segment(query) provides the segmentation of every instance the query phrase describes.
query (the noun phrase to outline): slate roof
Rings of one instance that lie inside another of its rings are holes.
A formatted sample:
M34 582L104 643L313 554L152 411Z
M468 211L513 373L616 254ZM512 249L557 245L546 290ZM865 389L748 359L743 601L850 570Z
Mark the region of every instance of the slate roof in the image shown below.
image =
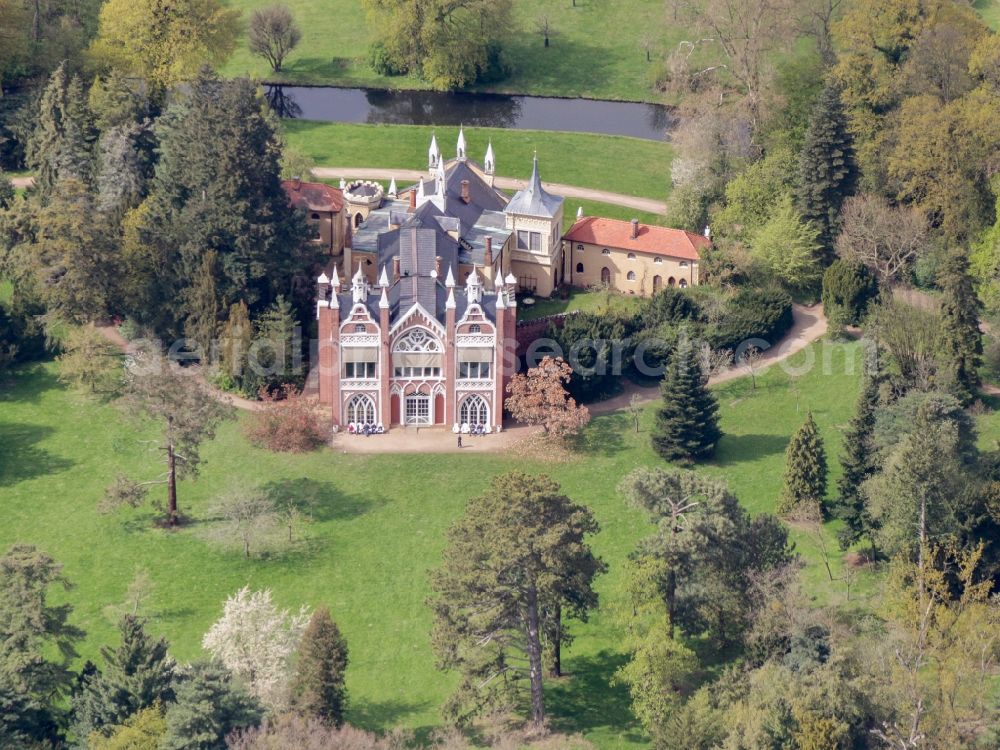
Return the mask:
M637 238L631 238L632 227L631 222L598 217L586 217L577 221L563 237L568 241L585 243L626 250L660 255L689 260L699 260L699 251L711 246L710 240L702 235L678 229L639 224Z
M536 155L533 162L532 174L527 187L517 192L504 209L508 213L521 215L555 217L564 201L562 197L546 192L542 186L538 169L538 160Z

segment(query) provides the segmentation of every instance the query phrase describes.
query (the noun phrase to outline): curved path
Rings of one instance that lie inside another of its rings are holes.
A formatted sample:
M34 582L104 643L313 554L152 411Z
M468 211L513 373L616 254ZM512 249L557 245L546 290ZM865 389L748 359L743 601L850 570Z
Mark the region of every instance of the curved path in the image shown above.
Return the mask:
M666 202L651 199L624 195L601 190L573 186L543 181L543 188L566 198L575 198L622 206L649 213L662 214L666 212ZM426 171L401 169L389 169L354 167L316 167L311 170L314 176L323 179L337 179L342 177L346 180L365 179L388 181L392 179L412 181L427 177ZM503 189L518 190L526 186L526 181L508 177L496 176L495 181L496 186Z
M757 369L758 375L768 367L792 356L823 336L827 331L828 325L820 304L809 306L793 304L793 324L786 335L776 344L762 353ZM632 395L639 394L641 404L649 403L660 398L659 386L642 387L629 383L621 393L611 399L587 405L592 415L605 414L627 408ZM714 385L750 374L744 366L733 366L709 378L709 384Z

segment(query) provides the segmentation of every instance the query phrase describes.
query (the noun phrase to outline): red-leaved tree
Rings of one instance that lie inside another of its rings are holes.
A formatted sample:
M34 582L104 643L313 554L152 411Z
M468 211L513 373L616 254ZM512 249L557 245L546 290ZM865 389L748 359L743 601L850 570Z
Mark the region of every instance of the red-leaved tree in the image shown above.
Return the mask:
M548 435L561 437L579 432L590 420L589 410L570 397L565 387L572 376L572 369L563 359L546 356L537 367L529 369L527 373L516 375L507 387L508 396L505 407L517 421L531 425L540 425Z
M318 411L314 403L303 397L293 386L285 385L272 394L261 388L260 397L263 403L260 409L252 414L245 424L245 436L253 445L277 452L307 452L322 446L330 436L331 422Z

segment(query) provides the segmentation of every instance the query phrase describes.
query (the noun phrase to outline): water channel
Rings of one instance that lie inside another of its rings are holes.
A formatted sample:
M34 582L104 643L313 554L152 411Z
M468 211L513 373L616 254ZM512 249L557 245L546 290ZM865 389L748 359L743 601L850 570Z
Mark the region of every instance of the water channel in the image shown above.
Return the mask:
M663 140L677 121L672 111L663 105L614 101L458 92L414 91L393 91L357 88L281 86L266 86L267 99L279 116L329 122L487 127L563 131L628 136L650 140Z

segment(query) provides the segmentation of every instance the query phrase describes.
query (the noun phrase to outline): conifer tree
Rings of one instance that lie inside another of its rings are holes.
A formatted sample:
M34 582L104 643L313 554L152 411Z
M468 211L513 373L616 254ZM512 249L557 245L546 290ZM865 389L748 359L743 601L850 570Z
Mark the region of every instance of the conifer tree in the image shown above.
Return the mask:
M838 533L839 545L844 549L864 538L871 542L873 562L877 554L874 523L861 488L862 483L877 472L873 439L876 411L879 404L879 389L880 377L876 365L871 362L866 364L862 385L855 408L855 413L844 436L844 453L840 459L843 472L838 482L838 494L835 513L845 523Z
M95 730L104 734L142 709L173 700L174 661L168 654L168 644L162 637L154 640L145 632L143 619L127 613L120 621L121 644L115 649L105 646L101 650L104 662L104 670L83 677L81 691L74 698L75 734L79 737L86 737Z
M52 73L40 99L35 128L27 142L26 157L28 165L35 173L35 186L41 197L46 198L60 179L72 178L88 183L91 176L93 149L93 132L81 82L78 76L69 76L64 62Z
M202 359L210 358L212 344L218 330L219 304L215 279L216 275L217 255L215 251L208 250L202 257L196 276L188 290L188 316L184 322L184 334L196 343Z
M833 245L837 231L840 210L844 200L853 193L857 179L853 142L841 101L839 86L829 83L822 92L812 115L800 158L800 176L797 202L803 219L813 223L819 230L819 240L828 258L832 255Z
M264 713L259 703L234 681L230 673L220 665L199 663L192 665L179 675L175 702L170 704L166 712L166 732L159 745L160 750L181 750L226 748L225 738L234 730L257 726Z
M827 484L827 466L823 441L819 433L815 422L810 411L806 420L793 437L786 451L786 464L783 489L778 502L777 512L782 515L787 515L801 508L821 508L825 496Z
M246 368L248 353L253 341L253 330L249 317L248 309L245 303L241 300L230 307L228 317L222 328L220 345L221 349L221 364L222 372L235 384L241 384Z
M974 398L979 381L978 370L983 350L978 316L979 302L969 272L969 265L966 253L956 248L949 256L949 260L942 280L943 296L941 307L941 318L939 352L942 359L943 368L950 377L949 388L953 395L964 405L968 405Z
M347 644L338 627L332 619L328 608L319 608L313 614L303 634L298 651L298 660L292 686L292 705L298 711L320 719L326 723L339 727L343 724L346 701L345 673L348 662Z
M665 377L661 384L663 404L657 412L651 438L654 450L665 460L687 462L709 458L713 453L722 435L718 425L718 406L714 396L703 382L698 353L687 337L681 337Z

